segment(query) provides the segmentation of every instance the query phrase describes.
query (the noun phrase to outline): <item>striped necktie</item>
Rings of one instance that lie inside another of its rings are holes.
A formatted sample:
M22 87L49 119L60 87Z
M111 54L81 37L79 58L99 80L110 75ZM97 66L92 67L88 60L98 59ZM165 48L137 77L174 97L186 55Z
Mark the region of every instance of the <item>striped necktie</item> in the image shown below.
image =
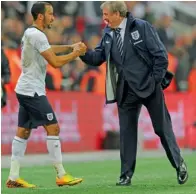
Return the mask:
M121 57L123 56L123 46L121 34L120 35L121 28L116 28L114 31L115 34L117 47L120 53Z

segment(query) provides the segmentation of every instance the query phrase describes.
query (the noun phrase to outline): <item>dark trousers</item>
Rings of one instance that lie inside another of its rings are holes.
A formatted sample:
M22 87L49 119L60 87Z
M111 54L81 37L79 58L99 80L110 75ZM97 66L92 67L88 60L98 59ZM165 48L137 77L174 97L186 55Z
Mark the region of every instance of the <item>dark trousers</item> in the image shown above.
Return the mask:
M138 120L141 108L142 105L146 106L150 116L153 126L155 132L160 138L162 145L166 152L168 158L170 162L174 168L178 168L180 164L181 157L180 150L178 146L173 132L171 120L168 110L165 103L164 96L163 92L159 84L155 87L155 91L148 97L144 99L137 97L128 85L126 81L125 83L124 92L122 101L120 105L118 105L119 116L120 126L120 146L121 168L121 177L126 176L132 177L134 172L136 163L137 143L137 136Z

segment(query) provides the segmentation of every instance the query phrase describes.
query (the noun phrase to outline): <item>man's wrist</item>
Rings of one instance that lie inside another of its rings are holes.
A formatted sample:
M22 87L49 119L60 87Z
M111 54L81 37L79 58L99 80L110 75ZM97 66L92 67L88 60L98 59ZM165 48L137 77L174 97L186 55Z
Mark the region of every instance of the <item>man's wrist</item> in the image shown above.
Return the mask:
M80 56L81 54L79 51L75 50L72 52L75 58Z

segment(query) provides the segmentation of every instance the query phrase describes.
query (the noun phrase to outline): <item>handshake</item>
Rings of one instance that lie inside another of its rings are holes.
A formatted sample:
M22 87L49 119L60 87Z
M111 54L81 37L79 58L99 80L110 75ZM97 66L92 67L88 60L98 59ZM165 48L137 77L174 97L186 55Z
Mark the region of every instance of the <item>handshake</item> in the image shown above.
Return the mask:
M79 43L72 44L71 47L72 50L77 56L81 56L85 55L87 48L87 46L82 42L77 42Z

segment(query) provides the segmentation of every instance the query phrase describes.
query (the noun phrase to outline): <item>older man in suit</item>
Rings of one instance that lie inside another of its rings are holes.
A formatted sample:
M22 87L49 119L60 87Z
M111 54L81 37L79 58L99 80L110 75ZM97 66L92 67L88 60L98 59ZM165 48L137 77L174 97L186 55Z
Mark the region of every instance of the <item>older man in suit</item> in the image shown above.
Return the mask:
M107 27L104 29L104 33L99 45L94 50L90 50L83 56L81 58L85 63L96 66L101 65L105 60L107 69L106 82L106 102L109 103L117 102L120 125L120 146L121 168L121 172L119 180L116 185L122 186L131 184L131 179L135 170L137 146L137 137L138 119L142 105L146 106L151 118L155 133L159 136L168 158L171 164L176 170L178 183L181 184L185 183L188 177L187 168L185 163L181 156L172 128L171 119L165 103L163 92L163 84L168 74L167 70L168 62L167 53L165 48L159 38L155 29L146 21L134 18L131 14L127 12L127 8L125 3L121 1L117 1L113 2L109 1L103 3L101 6L104 21L107 23Z

